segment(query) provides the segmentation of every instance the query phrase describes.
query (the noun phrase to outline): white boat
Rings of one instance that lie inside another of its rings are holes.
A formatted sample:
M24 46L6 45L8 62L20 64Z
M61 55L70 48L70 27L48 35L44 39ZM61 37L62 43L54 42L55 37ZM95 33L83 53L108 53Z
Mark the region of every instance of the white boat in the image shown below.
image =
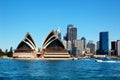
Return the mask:
M96 62L104 62L101 60L96 60Z
M118 61L108 60L104 60L106 61L102 60L96 60L96 62L101 62L112 63L116 63Z

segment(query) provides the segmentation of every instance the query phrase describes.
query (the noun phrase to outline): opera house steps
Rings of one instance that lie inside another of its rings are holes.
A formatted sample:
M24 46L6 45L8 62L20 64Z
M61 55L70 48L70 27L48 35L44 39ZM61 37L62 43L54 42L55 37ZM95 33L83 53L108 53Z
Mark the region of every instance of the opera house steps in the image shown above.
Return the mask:
M44 55L68 55L68 53L47 53Z
M44 54L44 56L43 56L45 60L65 60L63 59L67 60L71 59L70 55L66 54L55 54L52 53L48 54Z
M52 58L50 57L57 58L69 58L71 56L66 53L47 53L49 54L46 54L45 53L44 58Z
M52 56L48 55L45 55L44 58L69 58L69 56L67 54L66 56L62 55L50 55Z
M39 60L72 60L72 58L42 58Z

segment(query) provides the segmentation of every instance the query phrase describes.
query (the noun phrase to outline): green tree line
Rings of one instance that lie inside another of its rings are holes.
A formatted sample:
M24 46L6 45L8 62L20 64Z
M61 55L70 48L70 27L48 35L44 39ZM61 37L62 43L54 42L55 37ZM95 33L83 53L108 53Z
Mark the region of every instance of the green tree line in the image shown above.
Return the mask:
M0 51L0 57L6 56L7 57L12 57L13 55L13 48L11 46L9 51L6 49L4 52L1 48Z

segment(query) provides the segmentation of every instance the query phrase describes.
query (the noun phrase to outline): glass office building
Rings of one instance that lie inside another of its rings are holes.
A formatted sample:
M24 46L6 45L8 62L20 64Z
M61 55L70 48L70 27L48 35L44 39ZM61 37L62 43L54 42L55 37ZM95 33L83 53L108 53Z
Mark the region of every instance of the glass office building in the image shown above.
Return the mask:
M109 36L108 32L100 32L100 49L101 53L99 54L108 54L109 48Z

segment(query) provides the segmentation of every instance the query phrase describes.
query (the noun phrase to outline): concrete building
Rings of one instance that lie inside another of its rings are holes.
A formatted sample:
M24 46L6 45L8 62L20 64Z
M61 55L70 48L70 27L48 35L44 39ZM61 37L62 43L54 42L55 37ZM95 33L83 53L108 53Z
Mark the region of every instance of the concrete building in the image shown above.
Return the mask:
M87 54L91 53L91 52L90 48L86 48L86 52Z
M89 41L87 45L87 49L88 47L90 49L90 53L95 54L95 43L94 45L93 41Z
M96 44L96 50L99 50L100 48L100 41L97 41Z
M84 41L84 49L86 49L86 39L87 38L83 37L80 39Z
M82 56L83 55L85 50L84 49L84 40L74 40L74 50L73 50L75 54L75 56Z
M119 57L120 55L120 40L117 40L117 53Z
M111 56L120 56L120 40L116 40L118 41L111 41Z
M71 54L72 52L72 45L71 41L67 41L67 49Z

